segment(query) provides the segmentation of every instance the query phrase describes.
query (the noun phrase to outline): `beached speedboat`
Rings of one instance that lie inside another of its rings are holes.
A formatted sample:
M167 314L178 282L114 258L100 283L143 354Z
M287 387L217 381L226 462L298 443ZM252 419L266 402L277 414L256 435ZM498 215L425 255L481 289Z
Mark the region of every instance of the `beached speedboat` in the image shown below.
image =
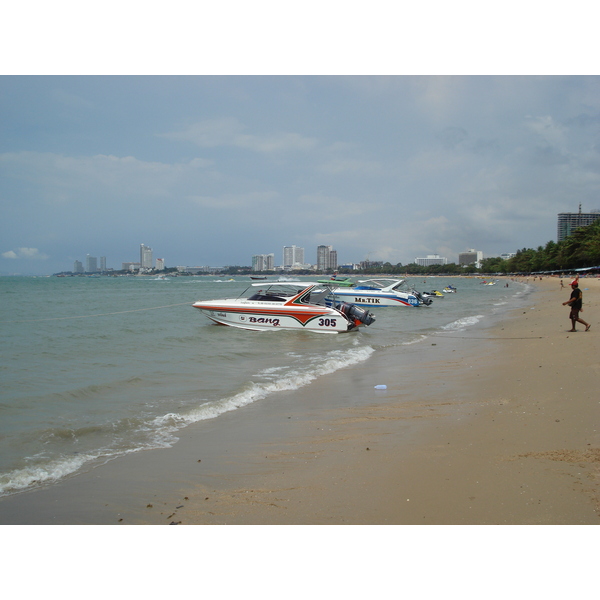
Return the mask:
M404 279L378 278L379 279L361 280L355 287L349 288L336 288L334 291L335 295L356 305L363 306L413 306L430 305L433 299L423 297L423 295L409 286Z
M331 287L312 282L264 282L251 284L249 288L237 298L199 301L193 304L215 323L251 330L296 329L332 333L344 332L353 330L360 326L372 324L376 319L369 311L340 300L333 295Z

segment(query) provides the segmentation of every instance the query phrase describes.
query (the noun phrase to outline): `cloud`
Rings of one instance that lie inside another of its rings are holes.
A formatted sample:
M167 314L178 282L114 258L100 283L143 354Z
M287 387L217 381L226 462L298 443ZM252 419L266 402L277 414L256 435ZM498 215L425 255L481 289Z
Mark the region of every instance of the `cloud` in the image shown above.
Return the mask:
M93 103L81 97L81 96L69 93L62 89L56 88L50 92L50 97L58 103L65 106L70 109L90 109L94 108Z
M298 198L298 219L304 217L306 220L313 221L317 213L319 220L334 220L341 221L342 215L344 219L351 219L373 212L381 207L379 203L373 202L371 203L344 199L334 196L329 196L322 193L316 193L303 195Z
M567 128L548 115L535 117L529 116L526 121L526 127L546 143L552 145L564 146L566 137L568 133Z
M225 211L232 209L247 209L251 207L258 209L263 205L277 197L277 192L257 192L242 194L224 194L217 196L202 196L198 195L188 196L189 201L203 208L218 209Z
M382 165L375 161L346 158L335 158L325 163L319 165L318 169L324 173L332 175L336 175L347 172L359 173L367 175L378 175L384 172L383 171Z
M174 141L187 141L201 147L210 148L225 146L237 147L263 153L287 152L292 151L307 151L315 148L319 144L316 139L293 132L286 132L266 133L262 135L256 135L245 133L246 127L234 118L220 118L218 119L207 120L192 124L182 131L166 133L159 136Z
M271 252L291 243L305 246L309 262L318 244L333 244L341 261L378 260L406 263L434 251L455 261L458 252L472 246L488 254L542 244L555 235L557 212L597 209L600 186L600 102L598 77L238 77L13 79L0 98L2 113L12 123L0 154L1 261L34 263L35 247L52 256L42 266L59 272L87 254L106 256L113 267L133 258L143 240L173 264L249 264L252 252Z
M454 148L458 146L468 139L468 134L466 130L462 128L458 127L446 127L438 136L442 143L445 149L449 150Z
M38 186L38 199L54 204L65 204L70 202L81 204L84 198L95 197L102 195L115 201L136 198L141 199L165 197L184 182L190 185L199 186L218 177L218 173L212 169L213 162L205 159L194 158L185 162L171 164L157 161L146 161L130 156L119 157L114 155L70 156L47 152L20 151L0 154L0 171L6 179L26 181L29 187Z
M12 250L2 253L1 257L8 259L18 259L41 260L46 260L50 257L45 254L40 252L37 248L21 247L16 250L17 251Z

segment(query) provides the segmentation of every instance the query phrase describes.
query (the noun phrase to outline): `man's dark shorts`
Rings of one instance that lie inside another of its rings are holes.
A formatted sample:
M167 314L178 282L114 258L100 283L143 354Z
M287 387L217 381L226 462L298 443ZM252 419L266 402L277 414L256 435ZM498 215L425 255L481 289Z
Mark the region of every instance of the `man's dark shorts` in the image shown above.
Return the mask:
M571 308L570 315L570 319L572 319L576 320L579 318L579 314L580 310L579 309Z

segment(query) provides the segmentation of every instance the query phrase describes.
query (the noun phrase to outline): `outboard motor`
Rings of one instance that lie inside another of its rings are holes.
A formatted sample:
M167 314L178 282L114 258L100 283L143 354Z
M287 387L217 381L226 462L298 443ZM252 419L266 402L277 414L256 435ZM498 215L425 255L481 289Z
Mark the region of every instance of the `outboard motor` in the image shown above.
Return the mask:
M423 297L421 293L413 289L412 291L413 293L421 303L427 306L429 306L433 302L432 298L427 298Z
M340 302L335 305L335 308L341 312L351 321L356 323L357 321L367 326L371 325L376 320L374 315L364 308L345 302Z

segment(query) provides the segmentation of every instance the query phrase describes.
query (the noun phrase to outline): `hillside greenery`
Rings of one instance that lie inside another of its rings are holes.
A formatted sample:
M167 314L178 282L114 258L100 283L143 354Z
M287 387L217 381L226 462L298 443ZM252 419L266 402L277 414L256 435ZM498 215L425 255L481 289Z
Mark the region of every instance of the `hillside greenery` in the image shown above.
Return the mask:
M482 272L525 273L563 271L600 266L600 219L591 225L577 229L574 233L560 242L548 241L544 247L540 246L536 249L527 248L517 251L516 256L506 261L496 258L484 259L482 266Z
M361 272L368 274L386 273L391 274L426 274L430 275L443 274L449 275L467 273L535 273L569 271L577 269L600 266L600 219L591 225L577 229L574 233L561 242L550 241L544 246L540 246L536 249L526 248L517 251L515 256L507 260L497 257L484 259L480 269L476 269L474 265L466 266L458 265L454 263L445 265L434 265L427 267L420 266L414 263L408 265L384 263L366 267Z

